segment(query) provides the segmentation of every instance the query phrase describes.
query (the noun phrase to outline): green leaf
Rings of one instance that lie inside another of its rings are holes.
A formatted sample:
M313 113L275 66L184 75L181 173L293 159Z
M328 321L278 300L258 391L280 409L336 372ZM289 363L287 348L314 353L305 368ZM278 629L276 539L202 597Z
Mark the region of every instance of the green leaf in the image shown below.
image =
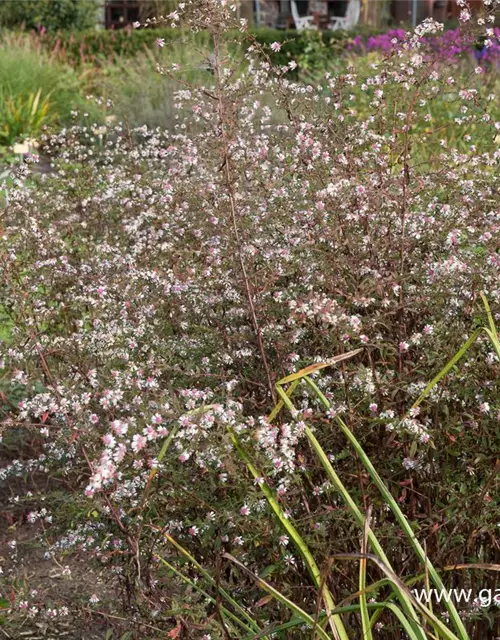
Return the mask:
M289 609L307 625L315 629L315 633L323 640L331 640L322 628L315 622L314 618L290 600L276 589L256 575L254 574L235 558L226 552L223 557L225 557L253 578L260 587Z
M283 385L300 379L327 367L351 358L363 351L363 347L355 350L333 357L323 362L311 365L301 370L282 379L277 382L278 385Z
M262 571L258 574L260 578L265 578L273 574L278 567L278 565L272 564L267 567Z
M414 457L417 451L418 445L417 441L415 440L414 440L411 445L409 455L411 456L409 457Z

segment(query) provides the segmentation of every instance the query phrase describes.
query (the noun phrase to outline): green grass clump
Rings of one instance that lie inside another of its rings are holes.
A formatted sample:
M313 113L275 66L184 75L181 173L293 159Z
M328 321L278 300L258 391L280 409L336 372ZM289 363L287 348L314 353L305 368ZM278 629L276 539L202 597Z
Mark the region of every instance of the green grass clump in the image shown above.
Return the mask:
M96 84L96 91L106 99L110 99L112 104L111 110L118 120L127 122L130 127L140 127L145 125L151 128L171 128L179 111L176 107L176 92L188 87L211 86L214 80L207 54L211 49L211 43L208 34L200 33L193 36L167 42L164 48L148 47L131 59L116 55L113 62L103 67ZM233 62L242 61L243 49L227 44L226 54Z
M83 82L74 69L50 57L42 51L33 47L27 39L11 38L3 41L0 51L0 144L9 145L21 137L36 137L47 125L63 125L73 120L73 112L78 111L81 118L97 119L97 109L85 99Z

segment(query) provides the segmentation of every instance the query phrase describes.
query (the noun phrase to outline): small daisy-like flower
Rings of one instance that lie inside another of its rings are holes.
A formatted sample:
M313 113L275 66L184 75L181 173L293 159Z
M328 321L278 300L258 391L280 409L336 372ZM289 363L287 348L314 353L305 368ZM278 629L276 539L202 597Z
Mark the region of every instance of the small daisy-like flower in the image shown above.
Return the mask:
M136 453L141 450L145 448L147 444L147 439L143 436L139 434L135 434L132 439L132 443L131 447L134 452Z
M240 511L241 515L246 516L247 516L250 514L250 510L248 506L244 504Z
M275 41L270 45L273 52L279 52L281 48L281 44L279 42Z
M159 48L163 48L165 45L165 39L163 38L157 38L156 40L156 44Z
M102 438L103 443L107 446L111 448L115 446L116 442L116 440L111 433L106 433Z
M291 566L295 567L297 563L296 564L296 560L293 555L289 554L286 554L283 559L287 566Z

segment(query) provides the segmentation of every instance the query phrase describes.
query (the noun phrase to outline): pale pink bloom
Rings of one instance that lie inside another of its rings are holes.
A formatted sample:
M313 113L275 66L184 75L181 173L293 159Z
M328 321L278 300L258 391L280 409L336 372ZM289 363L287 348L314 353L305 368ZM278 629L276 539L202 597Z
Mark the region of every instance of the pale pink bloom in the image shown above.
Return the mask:
M127 452L126 446L122 443L118 445L117 449L115 449L114 454L114 459L117 464L121 463L126 455L126 450Z
M290 566L296 566L296 561L294 557L290 554L288 554L284 556L284 560L287 565Z
M115 420L110 423L110 424L112 431L117 435L123 435L127 433L128 427L127 425L119 420Z
M484 402L480 404L479 408L482 414L488 414L490 411L490 406L488 402Z
M116 443L116 439L114 437L111 433L106 433L102 438L103 443L107 446L110 447L114 447Z
M132 439L132 444L131 446L133 451L136 453L141 450L145 448L147 444L147 439L143 436L139 434L135 434Z
M155 428L151 425L147 425L146 429L144 431L147 440L155 440L157 439L159 434L158 433Z

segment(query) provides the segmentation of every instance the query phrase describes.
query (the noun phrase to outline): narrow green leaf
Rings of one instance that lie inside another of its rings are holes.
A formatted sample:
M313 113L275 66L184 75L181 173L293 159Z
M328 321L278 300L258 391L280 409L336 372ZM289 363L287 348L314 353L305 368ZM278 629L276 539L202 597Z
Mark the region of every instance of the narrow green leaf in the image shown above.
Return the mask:
M268 417L268 421L270 424L283 408L284 404L283 398L280 396L279 402L276 405ZM295 380L290 386L286 392L288 398L293 394L295 388L299 385L300 380ZM278 389L278 385L276 385L276 389Z
M398 504L375 469L359 443L347 426L338 415L335 419L353 446L371 477L405 533L418 558L427 569L435 585L439 589L445 589L444 585L441 580L415 535L408 521L401 510ZM462 640L468 640L468 635L466 630L455 606L451 600L445 601L446 608L454 625Z
M337 491L338 491L360 527L364 530L365 524L365 517L357 505L333 468L325 452L312 432L310 428L306 426L305 432L330 480ZM390 563L380 543L370 527L367 532L369 543L385 565L391 567ZM407 598L405 593L396 588L395 590L407 614L415 623L418 627L417 617L409 599ZM419 640L425 640L425 634L420 627L420 633ZM306 378L306 382L310 379Z
M477 338L483 329L478 327L473 333L452 358L430 382L426 386L424 390L413 404L411 409L418 407L421 403L438 383L465 354Z
M412 598L415 607L446 640L458 640L458 637L452 632L434 615L430 609L414 598L410 591L399 577L373 554L347 553L349 554L337 554L332 557L337 560L350 560L363 556L375 563L388 579L398 585L399 589L407 591L408 597Z
M264 480L262 475L257 469L244 449L241 445L234 431L230 429L229 432L234 446L242 459L246 464L253 477L259 481L260 488L284 529L287 531L303 559L314 583L316 587L320 588L321 582L321 575L317 564L312 554L296 528L286 516L270 488ZM343 640L349 640L346 631L341 619L337 616L333 619L335 627L331 631ZM336 606L329 591L326 587L323 592L325 604L325 608L332 609ZM289 403L290 402L284 391L283 393Z
M315 626L315 632L323 640L330 640L329 636L326 633L321 627L315 624L314 618L265 581L256 575L230 554L226 553L223 556L232 562L242 570L253 578L260 587L293 612L297 616L301 618L303 622L312 628Z
M255 621L245 609L224 589L218 585L214 579L196 560L187 550L168 534L164 533L164 537L192 564L197 568L204 577L219 593L225 600L233 606L236 611L241 614L252 627L254 631L259 631L260 628Z
M359 588L360 594L359 598L362 627L364 640L373 640L372 632L370 624L370 618L367 606L367 600L365 591L366 585L367 559L365 557L360 558L359 567ZM364 557L368 552L368 533L370 529L370 512L365 517L365 523L362 540L361 553Z
M189 585L200 593L212 603L216 605L218 604L215 598L214 598L193 581L160 556L156 555L157 560L159 561L170 570L176 574L180 579ZM242 621L224 606L220 606L221 612L241 628L248 632L255 632L255 628L249 626Z
M349 352L335 356L325 361L311 365L278 381L277 384L280 386L300 379L324 368L338 363L351 358L363 351L363 347Z

